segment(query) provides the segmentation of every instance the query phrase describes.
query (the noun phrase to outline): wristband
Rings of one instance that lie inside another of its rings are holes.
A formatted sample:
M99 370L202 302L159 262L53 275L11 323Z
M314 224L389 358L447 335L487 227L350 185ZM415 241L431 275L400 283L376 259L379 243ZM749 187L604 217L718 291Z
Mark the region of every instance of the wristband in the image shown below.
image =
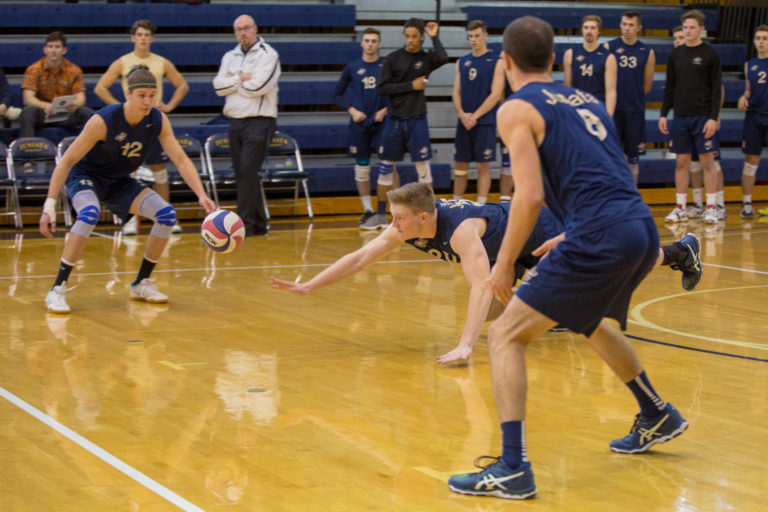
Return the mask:
M43 213L48 214L51 222L55 222L56 218L56 207L57 199L51 197L47 197L45 201L43 208Z

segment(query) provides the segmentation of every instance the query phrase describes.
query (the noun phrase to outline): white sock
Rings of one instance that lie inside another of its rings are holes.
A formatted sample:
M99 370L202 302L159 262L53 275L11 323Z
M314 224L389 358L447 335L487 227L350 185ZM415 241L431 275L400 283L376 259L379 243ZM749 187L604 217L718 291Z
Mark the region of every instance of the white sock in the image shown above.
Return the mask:
M477 198L477 202L480 204L485 204L487 201L487 197L485 196L478 196Z
M509 195L501 195L500 198L500 202L503 203L507 202L511 202L511 196Z
M752 201L752 196L751 194L749 195L743 195L742 198L743 196L742 202L745 203L751 203Z
M715 193L716 194L707 193L706 196L707 207L714 206L716 206L717 202L717 194Z
M453 197L454 200L461 200L463 196L458 194L454 194Z
M687 194L688 193L676 193L676 201L677 207L678 207L684 210L686 208Z
M716 192L716 203L719 205L724 207L724 192L725 191L721 190Z
M371 195L367 195L365 196L361 196L360 198L363 205L365 211L373 211L371 199Z
M703 203L703 189L701 188L693 188L692 191L693 203L698 206L701 206Z

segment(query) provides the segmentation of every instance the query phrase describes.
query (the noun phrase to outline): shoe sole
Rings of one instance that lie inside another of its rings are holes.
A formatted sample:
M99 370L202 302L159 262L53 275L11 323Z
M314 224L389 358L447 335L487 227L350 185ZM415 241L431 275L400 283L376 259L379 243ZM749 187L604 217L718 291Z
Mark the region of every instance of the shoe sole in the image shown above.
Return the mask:
M154 304L163 304L168 303L168 298L159 300L155 299L149 299L141 297L131 296L131 300L149 303Z
M483 491L470 491L457 488L449 484L449 488L453 491L460 494L477 496L496 497L506 499L521 500L533 498L537 494L537 490L535 487L532 491L528 491L520 494L508 494L498 490L482 492Z
M377 230L385 228L388 224L386 225L368 226L364 226L360 225L359 228L361 229L373 231L373 230Z
M689 425L687 421L684 421L678 428L668 435L660 437L651 441L642 447L634 450L627 450L615 449L614 447L610 447L611 451L618 453L631 454L643 453L648 451L653 445L665 443L681 435L687 429Z
M68 314L72 311L70 309L64 310L56 310L47 307L47 312L55 314Z

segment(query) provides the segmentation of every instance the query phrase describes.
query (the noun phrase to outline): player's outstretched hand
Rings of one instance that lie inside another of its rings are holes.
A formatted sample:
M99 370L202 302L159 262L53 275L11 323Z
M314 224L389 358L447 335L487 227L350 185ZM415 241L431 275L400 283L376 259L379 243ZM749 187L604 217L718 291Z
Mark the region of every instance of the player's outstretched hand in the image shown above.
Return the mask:
M39 230L41 234L47 238L53 238L53 234L56 230L56 224L55 219L52 221L48 213L43 213L40 218L39 225Z
M279 279L274 277L270 277L269 284L272 288L277 289L288 291L297 294L302 295L306 295L310 291L305 284Z
M561 234L546 241L533 251L532 254L534 256L541 256L541 259L545 259L549 252L549 251L553 250L561 241L565 239L565 234L561 232Z
M468 359L474 349L470 346L459 345L455 348L447 353L437 357L436 360L439 363L447 363L462 360Z
M439 26L436 22L428 22L425 27L425 31L430 37L434 37L438 34Z

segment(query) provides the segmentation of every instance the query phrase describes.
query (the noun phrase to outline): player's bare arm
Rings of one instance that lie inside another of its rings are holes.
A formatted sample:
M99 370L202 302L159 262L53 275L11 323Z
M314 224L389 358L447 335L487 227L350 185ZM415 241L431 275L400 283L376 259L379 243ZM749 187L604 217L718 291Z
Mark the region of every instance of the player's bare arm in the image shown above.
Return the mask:
M163 125L161 131L158 137L159 142L168 156L177 168L185 182L196 195L199 203L207 213L211 213L216 209L216 205L207 195L200 179L198 171L195 166L180 146L174 134L169 121L166 115L162 113Z
M644 72L644 91L646 95L649 94L653 86L653 81L655 68L656 64L655 52L651 49L649 52L648 60L647 60Z
M497 123L502 139L510 151L512 169L519 169L520 178L516 177L517 192L512 199L508 216L516 222L508 222L504 238L495 264L488 279L495 297L504 304L508 303L512 296L512 286L514 282L514 264L533 229L544 201L544 191L538 147L544 139L545 125L543 118L533 106L526 102L514 99L505 103L498 112Z
M572 86L572 62L573 50L569 49L565 52L563 60L564 74L563 84L568 86Z
M738 101L738 106L739 110L746 111L749 105L749 99L751 94L750 87L750 82L748 78L745 81L745 89L744 93L740 97ZM745 62L744 71L745 77L748 77L748 66Z
M106 105L121 103L111 93L109 89L122 74L123 67L121 59L116 59L109 67L106 72L102 75L94 88L94 92Z
M398 247L403 244L396 230L391 225L375 239L361 248L344 256L325 269L316 276L306 283L302 283L283 280L275 277L270 277L269 283L272 288L279 289L302 295L307 294L319 288L325 287L340 281L363 270L386 256Z
M609 115L613 116L615 110L617 98L617 63L614 54L609 54L606 60L604 81L605 85L605 105Z
M438 357L436 362L445 363L467 359L471 354L475 343L481 331L488 314L493 298L493 294L486 281L490 273L490 265L486 251L481 239L486 227L486 220L478 218L470 218L461 223L452 236L450 242L451 246L460 256L462 270L470 286L470 293L465 324L458 345L451 351Z
M174 86L174 92L171 98L167 104L163 103L160 97L158 104L158 109L165 113L168 113L174 110L179 104L189 91L189 85L182 75L177 69L172 62L167 59L164 59L164 74Z
M457 61L455 68L454 80L452 96L453 104L460 122L461 122L465 129L470 130L473 128L476 123L470 113L463 111L461 99L461 87L460 82L461 82L459 66L459 62Z
M488 112L504 99L503 96L505 75L504 77L503 61L499 59L496 64L492 81L491 92L486 98L476 111L471 114L472 119L476 121Z
M81 133L65 153L60 162L53 171L50 182L45 206L39 222L39 229L41 234L51 239L56 228L56 218L55 211L50 211L51 207L55 208L55 201L64 185L73 165L80 160L94 147L97 142L106 139L106 125L100 115L93 115L85 125Z

